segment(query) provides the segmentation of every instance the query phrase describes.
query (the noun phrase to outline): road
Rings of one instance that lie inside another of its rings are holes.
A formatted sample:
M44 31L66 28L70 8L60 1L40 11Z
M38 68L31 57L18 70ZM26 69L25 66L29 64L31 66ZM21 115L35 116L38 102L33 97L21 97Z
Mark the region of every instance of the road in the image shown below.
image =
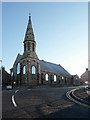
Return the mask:
M54 88L47 88L49 87L43 88L36 88L32 89L23 87L21 88L19 88L11 90L3 90L2 93L2 118L34 118L32 119L39 118L88 118L89 116L89 109L85 107L75 103L69 100L66 96L66 92L72 89L77 88L75 87L64 87L58 88L60 87Z

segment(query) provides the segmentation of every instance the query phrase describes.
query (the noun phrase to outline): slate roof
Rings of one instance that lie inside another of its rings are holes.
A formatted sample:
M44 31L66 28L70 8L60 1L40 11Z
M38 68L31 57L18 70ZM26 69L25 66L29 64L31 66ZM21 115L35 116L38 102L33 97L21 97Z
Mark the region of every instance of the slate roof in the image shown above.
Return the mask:
M43 71L54 72L52 73L63 74L70 75L70 73L65 70L60 64L56 64L44 61L45 60L39 60L41 69Z

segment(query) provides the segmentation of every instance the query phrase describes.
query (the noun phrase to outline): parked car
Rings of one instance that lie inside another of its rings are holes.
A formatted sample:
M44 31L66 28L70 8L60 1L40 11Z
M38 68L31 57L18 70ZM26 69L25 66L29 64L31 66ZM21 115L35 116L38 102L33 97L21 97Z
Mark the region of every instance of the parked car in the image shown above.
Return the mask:
M10 85L6 86L7 91L8 90L11 90L13 88L12 85Z

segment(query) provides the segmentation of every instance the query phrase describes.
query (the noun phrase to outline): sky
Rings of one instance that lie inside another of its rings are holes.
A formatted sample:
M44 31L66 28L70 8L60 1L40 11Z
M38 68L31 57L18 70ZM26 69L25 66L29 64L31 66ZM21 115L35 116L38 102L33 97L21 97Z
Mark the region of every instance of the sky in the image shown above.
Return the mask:
M2 53L3 65L9 73L9 69L13 67L14 62L18 53L23 54L24 49L23 47L23 43L26 30L28 21L29 13L31 13L32 24L35 36L36 44L37 42L36 51L39 58L39 59L54 63L59 64L65 68L70 74L75 75L75 74L79 75L83 74L88 66L88 2L37 2L10 2L2 3Z

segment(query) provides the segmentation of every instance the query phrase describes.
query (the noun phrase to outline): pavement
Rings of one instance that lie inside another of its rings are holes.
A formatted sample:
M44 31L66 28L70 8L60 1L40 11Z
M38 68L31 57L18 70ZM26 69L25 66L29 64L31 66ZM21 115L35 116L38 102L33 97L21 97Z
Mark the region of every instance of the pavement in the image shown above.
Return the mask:
M54 87L43 86L31 88L32 87L26 87L22 86L24 87L16 87L15 89L11 90L3 90L2 93L2 118L21 118L30 118L34 119L39 118L89 118L89 113L90 109L82 105L80 105L68 99L66 95L67 92L73 89L82 88L82 87L78 86L80 87L73 86L75 87L58 87L54 88Z

